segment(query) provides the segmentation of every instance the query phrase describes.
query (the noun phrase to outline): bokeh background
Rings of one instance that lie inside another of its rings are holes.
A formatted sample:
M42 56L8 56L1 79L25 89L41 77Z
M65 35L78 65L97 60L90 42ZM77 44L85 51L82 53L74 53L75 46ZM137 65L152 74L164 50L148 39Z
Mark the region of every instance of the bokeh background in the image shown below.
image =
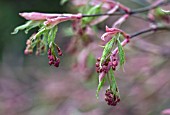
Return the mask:
M61 13L66 12L70 12L74 13L75 11L74 7L70 4L60 5L60 0L1 0L0 3L0 79L0 115L107 115L160 115L163 110L170 108L170 73L169 75L170 67L170 32L164 31L144 35L133 39L130 44L125 47L126 55L125 73L121 70L117 71L116 74L121 97L121 102L115 107L108 106L104 100L104 95L107 84L100 93L99 99L96 99L95 95L98 82L97 73L91 76L74 71L71 71L72 64L74 63L75 57L73 57L65 51L69 43L70 37L66 36L67 30L69 31L70 23L63 23L59 25L59 31L57 35L56 40L63 50L64 55L61 59L61 63L59 68L49 67L48 62L47 55L43 56L37 56L33 55L25 56L24 53L26 39L31 35L32 31L27 35L20 31L17 35L11 35L11 33L16 26L23 24L26 21L17 14L20 12L29 12L33 11L44 12L56 12ZM149 23L139 19L133 18L129 18L122 28L129 33L132 33L138 30L148 27ZM124 1L120 1L131 8L141 8L149 4L144 0L132 0ZM112 17L99 25L99 29L104 32L105 25L111 25L117 17ZM100 39L99 37L94 39Z

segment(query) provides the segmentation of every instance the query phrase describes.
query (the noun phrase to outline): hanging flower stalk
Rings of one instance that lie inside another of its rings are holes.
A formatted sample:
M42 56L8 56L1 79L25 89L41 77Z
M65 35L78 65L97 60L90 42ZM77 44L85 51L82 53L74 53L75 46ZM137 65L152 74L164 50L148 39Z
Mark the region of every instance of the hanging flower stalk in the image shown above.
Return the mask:
M105 80L108 80L109 86L110 87L106 90L105 99L109 105L115 106L120 100L120 97L118 87L115 79L114 72L117 68L117 67L119 63L122 67L125 62L125 56L123 48L123 46L129 42L129 38L130 38L128 34L127 34L123 31L119 29L115 28L108 28L106 25L106 33L103 34L101 38L101 39L105 41L106 37L112 38L105 44L101 58L98 58L97 61L96 66L96 70L99 74L99 83L97 91L97 97L101 88L104 84ZM124 39L122 42L120 41L123 39Z
M26 44L27 46L24 52L26 53L24 54L32 54L33 52L33 50L36 46L36 55L40 55L46 53L48 48L48 53L49 65L53 65L58 68L60 61L61 60L57 57L56 52L56 51L58 52L58 56L62 56L62 52L60 48L55 42L56 32L57 34L58 29L57 25L62 22L70 20L77 20L81 19L82 15L80 14L50 14L44 13L32 12L30 13L19 13L19 15L23 17L28 20L29 20L27 23L16 28L12 34L16 34L19 30L25 30L25 33L28 33L29 30L36 27L39 27L39 29L37 33L35 33L28 39Z

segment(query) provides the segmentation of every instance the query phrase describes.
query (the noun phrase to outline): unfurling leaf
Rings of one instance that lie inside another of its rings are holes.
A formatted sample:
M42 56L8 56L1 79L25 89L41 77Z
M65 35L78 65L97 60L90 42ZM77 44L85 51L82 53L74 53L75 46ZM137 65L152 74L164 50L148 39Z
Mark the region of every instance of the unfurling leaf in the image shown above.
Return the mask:
M118 50L120 62L120 66L124 66L123 65L125 62L125 54L122 46L120 40L120 34L118 34L117 39L116 37L118 44Z
M115 36L113 36L111 40L104 46L104 48L101 59L100 63L100 67L101 66L103 62L107 59L111 52L113 47L113 45L115 41Z
M117 95L118 92L119 94L118 89L118 87L116 81L113 70L110 70L109 73L111 77L111 84L110 88L113 92L113 93Z
M19 32L17 31L24 30L25 30L26 35L27 34L29 30L33 29L34 28L42 25L43 23L43 21L35 21L32 20L28 21L24 24L15 28L14 30L15 31L10 34L15 34Z
M105 82L105 78L104 78L99 82L96 93L96 97L98 98L99 92L103 86Z
M54 42L56 35L56 34L58 30L58 26L55 26L51 29L50 30L48 36L48 44L51 44L49 43Z

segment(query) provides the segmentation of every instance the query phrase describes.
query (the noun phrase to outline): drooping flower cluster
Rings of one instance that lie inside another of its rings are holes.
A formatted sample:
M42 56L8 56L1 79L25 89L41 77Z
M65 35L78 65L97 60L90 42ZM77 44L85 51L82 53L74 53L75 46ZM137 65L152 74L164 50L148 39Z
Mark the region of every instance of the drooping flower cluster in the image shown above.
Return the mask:
M100 89L100 88L103 84L105 77L109 78L108 79L108 82L111 88L106 90L105 99L107 101L108 105L116 106L116 105L120 100L119 92L118 89L116 81L114 76L114 72L117 68L118 64L121 66L123 65L125 61L125 57L123 47L125 45L129 42L130 38L129 35L124 32L124 31L114 27L112 28L108 28L106 25L106 33L103 34L101 38L103 41L107 41L104 47L103 52L101 58L98 58L96 64L96 70L98 74L99 72L99 83L97 93ZM118 22L117 24L119 24ZM125 17L126 19L126 16Z
M43 41L44 40L40 39L32 40L32 39L35 35L34 33L26 42L26 49L24 50L24 54L29 55L27 54L32 54L33 52L33 50L36 46L36 52L35 53L37 56L41 54L45 53L47 47Z
M50 66L53 65L56 67L59 67L60 62L60 58L57 57L55 52L54 48L56 48L58 55L58 56L62 56L62 52L60 48L57 44L53 43L49 49L48 50L48 54L49 64Z
M59 67L60 61L60 59L53 54L52 53L51 48L49 48L48 51L48 52L49 65L54 65L55 67ZM59 53L60 54L62 54L61 50Z
M78 20L82 18L82 14L51 14L35 12L31 12L29 13L25 12L23 13L19 13L19 15L23 17L27 20L29 20L27 23L16 28L12 34L16 34L17 32L21 30L25 30L25 33L28 33L29 30L33 28L38 27L39 28L38 32L33 34L27 41L26 45L27 45L25 50L24 53L27 54L32 54L35 47L36 49L36 55L44 54L47 53L47 49L49 49L48 52L49 65L53 65L58 68L60 61L59 57L58 59L57 57L54 50L57 50L59 56L62 56L62 54L61 50L57 45L55 42L56 34L58 30L57 24L58 24L65 21L72 20Z
M125 45L129 42L130 38L129 40L129 35L127 34L123 31L119 29L115 28L108 28L106 25L106 33L103 34L101 38L104 42L106 38L109 37L110 41L106 43L105 47L104 45L104 49L103 52L102 57L97 59L96 67L96 71L99 73L99 83L102 79L111 68L113 69L111 70L116 70L116 68L118 65L118 61L117 54L119 49L118 48L117 46L113 51L113 46L115 41L116 41L117 38L113 38L110 36L115 36L120 33L125 39L121 44L120 42L121 47Z
M114 94L112 90L108 89L107 88L105 95L105 100L107 103L107 104L112 106L116 106L119 101L120 103L120 97Z
M101 58L99 57L97 60L96 65L96 69L97 73L100 73L104 72L105 74L109 72L108 71L112 68L112 70L116 70L116 68L118 65L118 61L117 57L112 57L112 60L109 59L111 58L109 58L103 62L101 66L100 65Z

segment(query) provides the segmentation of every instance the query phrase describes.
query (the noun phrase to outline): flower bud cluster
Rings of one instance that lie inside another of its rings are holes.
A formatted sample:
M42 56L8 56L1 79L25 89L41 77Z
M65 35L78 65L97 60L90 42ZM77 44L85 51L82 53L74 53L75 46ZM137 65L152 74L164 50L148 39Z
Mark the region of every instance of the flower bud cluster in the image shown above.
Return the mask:
M97 59L96 68L97 73L103 73L101 72L108 73L108 72L112 67L112 71L113 69L115 72L117 65L118 67L118 61L117 57L112 57L112 60L108 59L104 61L104 64L103 62L100 68L100 59L101 61L100 57Z
M59 56L62 56L62 52L60 48L61 47L56 46L57 50Z
M56 58L58 57L56 55L52 53L51 48L48 49L48 54L49 64L50 66L53 65L56 67L59 67L60 62L60 58ZM59 48L58 50L58 55L61 56L62 54L61 50Z
M108 89L107 88L105 95L105 101L106 101L108 105L115 106L116 106L119 101L120 103L120 97L118 95L114 94L112 90Z
M46 46L42 41L42 39L40 39L32 40L32 38L36 35L34 34L27 40L26 45L27 45L25 51L24 52L26 55L31 54L33 53L33 49L34 49L36 45L36 53L35 53L37 56L45 52L46 50Z
M24 51L24 52L26 55L34 53L33 52L33 47L31 46L32 42L29 38L26 43L26 45L27 45L25 50Z

